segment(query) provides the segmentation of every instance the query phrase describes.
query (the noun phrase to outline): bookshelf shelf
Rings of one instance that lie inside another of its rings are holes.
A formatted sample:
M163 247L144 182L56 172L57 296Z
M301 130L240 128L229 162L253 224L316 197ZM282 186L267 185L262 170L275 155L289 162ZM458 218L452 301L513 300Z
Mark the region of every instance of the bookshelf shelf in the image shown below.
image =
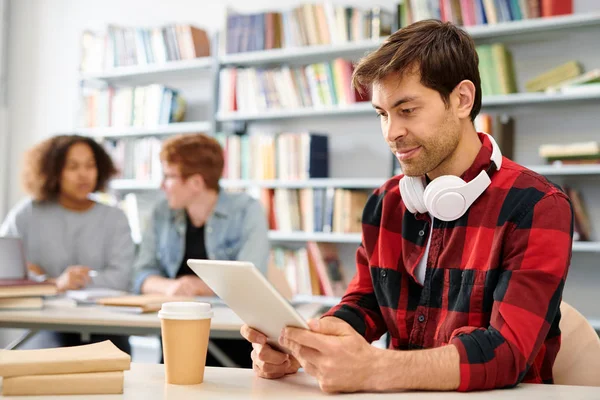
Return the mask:
M258 51L221 55L218 62L223 66L254 66L281 63L310 63L325 58L329 59L354 55L360 55L366 52L374 50L383 42L385 38L378 40L368 40L332 45L309 46ZM545 18L540 18L469 27L464 28L476 41L484 41L489 40L500 41L507 39L522 41L528 40L527 35L544 33L572 29L579 29L587 27L600 25L600 13L587 13Z
M160 182L149 181L130 179L114 179L109 183L110 188L114 190L156 190L160 188Z
M566 176L589 175L600 175L600 165L564 165L560 166L550 165L541 165L537 166L531 166L527 167L542 175L549 176Z
M579 242L575 241L577 242L573 242L573 251L576 252L587 252L600 253L600 242Z
M505 95L497 95L484 97L482 100L482 108L511 107L525 105L542 105L555 103L596 100L600 100L600 91L589 91L587 92L562 94L560 93L555 94L535 93L517 93Z
M81 81L113 81L128 80L134 78L149 78L154 79L164 75L180 74L186 72L194 72L211 69L215 61L213 57L202 57L197 59L173 61L160 64L141 65L113 68L99 73L89 74L83 74L79 77Z
M293 232L269 231L269 239L275 242L303 242L310 241L336 243L360 243L361 237L360 233L345 234L339 233L309 232Z
M380 187L386 180L386 178L317 178L305 180L236 180L222 179L220 182L221 187L225 189L239 189L258 188L281 189L324 188L332 187L350 189L374 189ZM569 165L563 166L541 165L539 166L528 166L529 169L546 176L573 176L600 175L600 165ZM121 190L154 190L160 188L160 182L144 181L132 179L117 179L112 181L110 185L112 189Z
M196 122L184 122L165 125L158 125L154 127L108 127L88 128L78 129L77 132L83 135L92 137L117 138L143 136L158 136L185 133L208 132L212 130L212 123L209 121L198 121Z
M287 119L328 116L359 115L364 115L370 113L374 113L373 108L370 102L362 102L349 105L321 108L305 108L272 110L262 111L259 113L237 112L218 113L216 119L221 122L234 121L250 121ZM517 93L505 95L497 95L484 97L482 101L482 106L484 109L495 108L508 108L517 106L532 105L541 105L566 102L575 102L600 100L600 91L562 94L528 93Z
M219 113L216 118L220 122L232 121L245 121L270 120L326 116L366 114L371 113L375 114L372 106L370 102L361 102L349 105L329 107L325 108L309 108L287 109L261 111L260 113L235 112Z
M361 240L361 233L351 233L347 234L337 233L311 232L291 232L269 231L269 238L274 241L287 242L297 242L312 241L319 242L342 243L352 243L359 244ZM573 242L573 252L600 252L600 242Z
M241 180L222 180L220 185L224 188L249 188L253 187L266 188L298 189L307 188L321 188L336 187L350 189L373 189L382 185L386 180L382 178L366 178L362 179L346 178L334 179L336 178L317 178L306 180L289 180L285 181L281 180L267 180L263 181Z
M600 13L582 13L544 18L527 19L523 20L499 23L492 25L482 25L465 28L466 30L476 41L479 40L493 39L495 41L501 41L508 38L524 41L528 39L525 35L530 34L535 34L559 31L559 30L576 29L600 25Z
M321 59L330 59L334 58L361 54L376 49L379 44L384 40L365 40L332 45L307 46L259 51L222 55L219 59L221 66L254 66L270 64L297 62L309 63Z

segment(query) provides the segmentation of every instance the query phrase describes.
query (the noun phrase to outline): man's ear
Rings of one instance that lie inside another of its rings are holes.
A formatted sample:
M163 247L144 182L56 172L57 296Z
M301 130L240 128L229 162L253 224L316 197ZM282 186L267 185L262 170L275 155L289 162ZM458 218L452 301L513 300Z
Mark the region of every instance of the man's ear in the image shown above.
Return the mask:
M458 117L462 119L466 118L470 118L470 114L474 103L476 91L474 84L469 80L463 80L457 85L453 91L453 95L456 100L456 108Z
M190 183L194 189L199 191L203 191L206 186L203 177L199 174L195 174L188 177L188 180L190 180Z

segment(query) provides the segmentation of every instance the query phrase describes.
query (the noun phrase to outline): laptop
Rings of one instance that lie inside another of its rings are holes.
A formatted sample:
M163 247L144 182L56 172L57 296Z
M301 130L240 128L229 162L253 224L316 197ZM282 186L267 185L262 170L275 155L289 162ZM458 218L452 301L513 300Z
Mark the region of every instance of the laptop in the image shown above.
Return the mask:
M7 280L14 280L27 279L28 275L27 264L23 242L19 237L0 237L0 279Z

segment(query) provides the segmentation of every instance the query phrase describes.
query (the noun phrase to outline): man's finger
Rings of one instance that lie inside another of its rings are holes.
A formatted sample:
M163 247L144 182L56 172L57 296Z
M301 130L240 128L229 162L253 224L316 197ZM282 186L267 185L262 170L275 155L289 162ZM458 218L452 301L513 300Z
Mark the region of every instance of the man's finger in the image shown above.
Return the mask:
M323 352L332 345L333 345L336 338L331 336L326 335L299 328L293 328L289 327L284 329L282 337L289 342L294 342L304 346L312 348Z
M257 354L260 360L271 364L280 365L286 362L289 358L287 354L281 352L274 349L267 344L261 346L261 348L257 350Z
M266 336L258 331L251 328L247 325L243 325L240 331L241 335L247 340L252 343L262 344L266 344L267 339Z

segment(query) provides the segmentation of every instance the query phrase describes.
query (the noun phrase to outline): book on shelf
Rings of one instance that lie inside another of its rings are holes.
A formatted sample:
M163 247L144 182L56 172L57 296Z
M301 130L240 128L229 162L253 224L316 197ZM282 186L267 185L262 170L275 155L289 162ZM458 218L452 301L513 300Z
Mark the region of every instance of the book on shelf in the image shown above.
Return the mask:
M110 87L99 89L86 87L82 88L82 96L79 126L83 128L110 127L122 128L129 127L147 128L176 122L180 122L184 119L187 105L185 99L174 89L157 84L132 87Z
M550 94L555 93L572 93L578 91L584 91L591 87L595 90L600 91L599 87L600 83L600 68L595 68L571 79L563 81L556 85L548 86L545 90L545 92Z
M267 215L270 229L289 232L299 231L304 232L347 233L357 233L361 232L362 213L370 192L366 190L354 190L331 187L327 188L277 189L262 189L260 198Z
M570 186L565 186L564 190L568 197L570 198L574 215L574 226L573 239L576 241L590 241L592 238L592 228L591 221L580 191Z
M219 103L219 112L224 113L237 112L257 113L261 111L306 108L322 108L347 105L369 100L367 96L360 93L352 87L351 80L353 69L352 62L341 58L328 62L316 63L297 67L283 66L275 68L237 68L231 67L221 69L219 86L220 90Z
M484 96L495 95L503 95L517 92L517 87L513 63L512 56L506 46L502 44L497 43L489 45L482 45L476 46L477 54L478 52L482 95Z
M116 177L120 179L128 179L140 181L144 181L159 182L162 178L162 169L160 159L160 153L162 142L159 138L153 137L148 137L144 138L130 138L108 139L103 139L103 146L114 162L118 172Z
M172 61L187 60L210 55L210 41L207 34L203 29L187 24L170 24L156 27L129 27L113 25L109 25L105 31L97 32L86 30L82 33L81 42L82 47L80 69L81 73L99 73L114 68L129 66L158 64Z
M292 249L281 247L274 247L271 251L270 269L275 270L270 272L270 276L284 292L290 297L297 295L332 296L341 297L347 288L348 282L335 244L308 242L304 248ZM281 277L275 275L274 271L278 271L285 278L285 282L280 282Z
M377 6L365 9L337 4L330 1L315 4L304 3L293 8L282 11L272 11L257 13L241 13L231 10L227 11L223 50L228 54L305 46L337 44L351 41L374 40L391 34L394 17L393 11Z
M435 0L402 0L397 3L396 27L403 27L420 20L429 19L436 19L462 26L472 26L486 24L492 24L536 18L569 14L573 13L573 0Z
M567 82L582 75L583 73L583 69L582 64L575 60L572 60L550 69L532 78L525 83L525 89L529 92L535 92L544 91L549 88L555 87Z
M592 141L587 142L581 142L558 144L544 144L539 147L539 156L543 158L547 163L556 164L595 164L600 163L600 142Z
M274 135L255 134L235 135L230 135L219 133L215 135L224 150L225 164L223 174L223 178L235 180L241 179L260 180L271 180L275 179L288 180L304 180L312 178L329 178L329 140L327 135L312 132L296 133L284 132Z
M501 151L502 155L512 160L514 156L514 134L515 132L514 119L506 114L498 115L493 115L485 113L481 113L474 119L475 129L479 132L484 132L490 134L497 143Z

